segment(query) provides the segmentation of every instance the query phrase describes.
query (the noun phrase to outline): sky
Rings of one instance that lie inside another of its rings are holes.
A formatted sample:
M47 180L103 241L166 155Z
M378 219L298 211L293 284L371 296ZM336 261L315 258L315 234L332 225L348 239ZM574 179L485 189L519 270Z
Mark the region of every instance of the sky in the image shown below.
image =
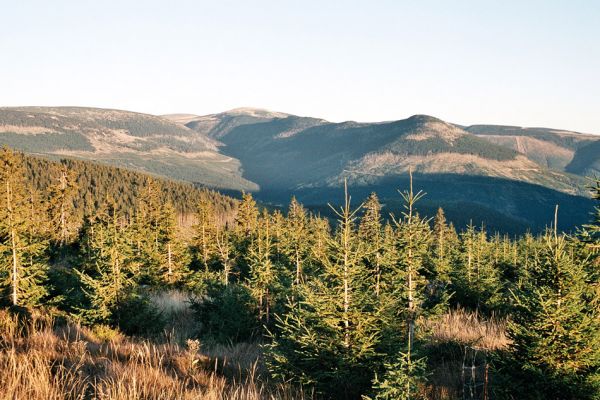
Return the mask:
M480 123L551 127L600 134L600 0L528 1L457 0L437 1L367 0L185 1L0 0L0 106L52 106L67 105L115 108L154 114L185 113L203 115L240 107L256 107L331 120L380 121L402 119L414 114L429 114L454 123L471 124Z

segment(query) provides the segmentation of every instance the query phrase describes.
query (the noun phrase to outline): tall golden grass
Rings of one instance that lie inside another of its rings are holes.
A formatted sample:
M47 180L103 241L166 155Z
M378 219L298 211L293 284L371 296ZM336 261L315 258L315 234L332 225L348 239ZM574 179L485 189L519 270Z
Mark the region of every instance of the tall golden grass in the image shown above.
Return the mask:
M26 318L0 310L0 399L30 399L34 400L83 399L147 400L190 399L226 400L301 399L314 397L290 386L270 383L261 360L261 349L257 344L213 345L206 348L197 340L177 340L190 335L189 326L180 323L190 319L189 310L181 304L183 297L177 293L167 297L160 297L154 300L161 308L174 310L171 331L162 341L129 338L108 327L98 326L91 328L81 326L73 322L58 324L47 313L35 312ZM429 346L439 348L440 357L422 394L429 399L460 399L464 393L465 378L462 372L466 362L480 362L471 356L473 351L483 354L507 348L511 344L505 333L505 320L497 318L485 319L476 314L462 310L455 310L435 319L421 322L428 338Z
M50 318L40 314L31 316L26 323L5 311L0 311L0 368L2 376L0 380L0 399L56 400L61 399L113 399L117 400L218 399L301 399L305 397L301 391L282 385L270 385L267 379L259 374L259 363L257 346L246 344L216 347L210 355L200 353L198 343L192 340L187 347L170 343L158 344L145 340L134 340L113 332L109 328L91 329L71 323L57 327Z
M491 318L484 318L477 313L464 310L464 309L452 310L438 318L435 318L424 322L424 329L429 332L431 342L436 343L446 343L450 342L468 346L486 351L490 351L506 349L510 345L510 341L506 335L506 319L492 316Z
M445 400L469 398L478 399L490 398L490 392L494 382L494 376L489 371L489 353L507 350L511 343L506 333L506 318L495 317L485 318L477 313L460 309L455 309L439 317L421 321L423 329L427 338L428 346L436 359L429 362L433 365L432 373L424 390L424 397L433 400Z

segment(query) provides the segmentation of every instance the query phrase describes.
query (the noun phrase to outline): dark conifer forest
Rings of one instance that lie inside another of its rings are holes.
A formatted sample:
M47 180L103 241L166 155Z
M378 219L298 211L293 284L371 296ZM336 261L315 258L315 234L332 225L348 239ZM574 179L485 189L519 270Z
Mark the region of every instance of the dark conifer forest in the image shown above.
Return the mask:
M74 160L50 161L5 149L0 150L0 335L0 398L26 399L600 399L600 180L591 180L589 189L598 205L590 211L589 222L568 235L557 229L562 205L549 218L544 233L507 236L476 225L452 226L441 207L434 216L420 214L419 205L427 195L412 176L407 187L398 188L403 211L385 216L376 192L364 199L352 198L352 188L345 187L342 202L330 205L332 219L308 211L293 197L284 210L262 207L246 192L239 201L212 191L119 168Z

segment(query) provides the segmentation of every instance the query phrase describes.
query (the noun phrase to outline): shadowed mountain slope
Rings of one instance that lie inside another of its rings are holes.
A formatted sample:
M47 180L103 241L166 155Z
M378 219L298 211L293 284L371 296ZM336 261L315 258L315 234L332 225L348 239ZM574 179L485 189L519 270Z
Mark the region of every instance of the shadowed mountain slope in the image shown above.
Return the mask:
M513 149L522 153L535 162L549 168L584 176L600 173L600 151L593 151L599 148L600 136L562 130L543 128L524 128L512 126L488 125L472 125L463 129L493 143Z
M509 141L516 135L512 127L494 128L463 128L426 115L416 115L403 120L378 123L343 122L333 123L318 119L287 115L283 117L265 112L247 114L237 111L196 118L186 125L223 142L222 152L242 161L245 177L262 186L257 196L264 201L284 205L292 194L317 210L328 212L321 205L334 200L345 178L349 182L352 192L360 198L375 190L391 209L401 210L396 189L406 187L408 170L412 169L418 175L417 182L429 192L423 208L427 212L434 212L438 205L447 208L457 224L484 222L506 232L522 232L528 229L538 230L543 228L551 217L554 204L561 204L565 229L588 220L589 204L583 178L563 170L576 152L578 144L595 138L589 134L573 139L570 134L535 131L536 137L528 138L533 145L564 148L563 159L546 154L551 161L536 158L540 150L513 146ZM557 162L563 169L552 168ZM527 140L519 136L518 143Z

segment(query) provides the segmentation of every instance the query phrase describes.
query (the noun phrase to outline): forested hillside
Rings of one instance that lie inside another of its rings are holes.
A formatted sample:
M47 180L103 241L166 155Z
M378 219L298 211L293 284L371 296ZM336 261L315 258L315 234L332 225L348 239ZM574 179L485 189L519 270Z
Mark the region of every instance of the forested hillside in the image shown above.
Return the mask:
M151 115L117 110L79 107L21 107L16 108L0 108L0 143L26 152L60 158L65 156L125 167L166 177L178 179L213 188L230 189L257 189L256 185L241 178L239 161L219 154L217 141L162 118Z
M566 216L560 220L560 227L568 232L587 220L590 205L584 171L593 176L593 148L577 151L582 156L573 158L577 146L600 140L594 136L544 129L523 129L514 127L482 126L461 127L430 116L416 115L403 120L375 123L342 122L332 123L325 120L252 109L240 109L202 117L186 116L173 119L199 132L219 140L225 145L219 150L242 161L244 176L261 186L255 197L266 203L281 205L293 194L308 207L330 217L326 203L340 200L338 194L345 179L354 192L365 198L370 192L377 192L386 207L384 215L403 210L398 206L396 188L407 186L408 170L412 168L428 195L421 211L432 217L439 206L447 209L449 220L462 226L472 221L476 225L484 225L509 234L520 234L528 231L541 232L547 224L547 216L556 204L565 204Z
M258 109L242 108L204 116L179 114L162 117L125 111L77 107L18 107L0 109L0 144L7 144L30 154L40 154L57 160L61 158L88 160L193 183L198 186L223 190L238 197L241 190L252 191L258 200L275 207L284 205L293 194L315 212L336 198L345 179L361 197L376 191L389 211L396 211L395 188L406 185L409 168L413 170L429 194L422 210L431 216L439 206L447 209L449 220L459 225L471 222L510 234L542 231L547 222L545 217L555 204L569 204L567 214L561 221L561 228L568 232L587 220L587 210L590 206L586 177L599 174L598 136L552 129L486 125L458 126L427 115L417 115L402 120L371 123L351 122L333 123L326 120Z
M600 136L556 129L540 128L527 128L511 126L487 125L471 125L463 129L493 143L513 149L522 153L539 164L555 170L564 171L583 176L599 173L600 152L591 150L600 146Z
M77 162L53 163L31 159L5 148L0 153L0 364L5 378L0 381L0 397L37 399L60 398L129 399L133 398L296 399L597 399L600 395L600 205L590 209L590 221L570 236L557 230L561 207L547 217L549 227L543 234L507 237L474 225L453 226L440 208L432 220L420 214L420 204L427 199L412 176L396 197L404 209L386 221L376 193L360 201L353 200L345 184L340 202L331 206L334 222L309 212L294 198L284 212L261 209L250 194L243 195L233 219L223 224L222 211L233 205L232 199L116 169ZM99 189L80 227L73 223L86 199L74 188L75 175ZM192 236L181 237L175 206L196 211ZM129 199L121 200L119 190L133 180L139 184ZM600 181L590 188L594 198L600 202Z
M131 217L139 206L138 196L152 185L162 200L171 203L178 214L189 215L195 212L195 205L202 201L207 201L214 205L221 220L231 219L235 212L237 201L212 190L198 188L189 183L160 178L127 169L74 159L51 160L15 152L14 157L23 163L28 181L43 203L50 203L57 192L66 192L73 203L71 221L74 227L80 227L85 217L92 215L108 201L113 202L117 212Z

